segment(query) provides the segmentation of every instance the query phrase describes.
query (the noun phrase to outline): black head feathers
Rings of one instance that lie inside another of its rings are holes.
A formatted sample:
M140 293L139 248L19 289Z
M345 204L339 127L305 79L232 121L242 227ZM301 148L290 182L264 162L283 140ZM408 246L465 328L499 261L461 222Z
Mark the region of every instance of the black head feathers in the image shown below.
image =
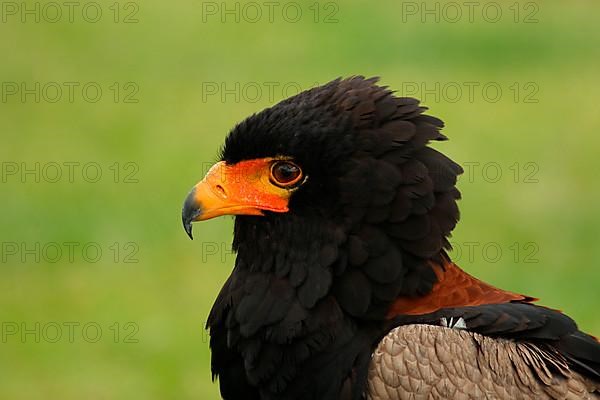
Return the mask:
M349 229L368 224L383 230L406 251L417 257L433 257L450 244L446 239L459 217L456 201L460 195L455 185L462 168L439 152L427 147L429 141L447 140L440 130L444 123L437 118L422 114L427 109L419 105L419 101L412 98L395 97L386 87L377 85L378 78L367 79L359 76L346 79L339 79L301 93L250 117L235 127L227 137L221 158L229 163L262 157L283 156L291 157L301 165L309 179L291 199L291 211L304 216L317 209L319 217L329 217Z

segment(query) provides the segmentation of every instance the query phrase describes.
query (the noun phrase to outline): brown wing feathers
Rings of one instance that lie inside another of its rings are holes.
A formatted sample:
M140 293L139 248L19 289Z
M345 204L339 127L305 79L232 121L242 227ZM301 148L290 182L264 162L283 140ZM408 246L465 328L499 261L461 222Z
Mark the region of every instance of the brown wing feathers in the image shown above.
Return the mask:
M576 400L600 400L600 383L584 376L570 369L564 356L551 348L535 346L529 343L493 338L463 330L427 325L409 325L394 329L382 340L374 351L368 377L369 400L429 399L460 399L469 400L486 399L509 400Z
M446 308L483 305L488 304L500 304L515 301L530 302L536 300L533 298L499 289L475 278L463 271L453 263L445 259L441 265L432 261L431 265L435 272L437 280L430 292L424 296L414 297L400 297L393 302L386 316L390 319L398 315L411 315L428 314Z

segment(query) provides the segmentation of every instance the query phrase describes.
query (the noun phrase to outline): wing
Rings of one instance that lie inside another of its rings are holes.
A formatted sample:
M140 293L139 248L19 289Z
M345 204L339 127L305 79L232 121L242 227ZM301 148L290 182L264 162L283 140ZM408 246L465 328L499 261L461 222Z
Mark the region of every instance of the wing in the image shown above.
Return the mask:
M420 323L438 325L448 325L450 320L455 321L462 320L461 327L467 330L491 337L503 338L534 343L543 347L548 346L560 353L568 362L570 367L600 381L600 343L593 337L578 330L576 323L569 317L555 310L527 303L513 302L514 303L496 304L442 309L430 314L415 316L398 316L391 321L390 327L409 324Z
M456 327L482 322L483 316L474 312L464 318L444 317L447 325L454 323L454 328L421 324L405 325L395 328L384 337L373 354L368 377L368 398L372 400L389 400L431 398L466 399L480 399L485 398L518 400L523 399L600 399L600 381L584 376L571 368L573 364L564 354L540 342L517 341L484 335ZM511 324L496 320L500 330L525 333L527 324L524 319L515 318ZM550 334L542 327L532 328L531 332L537 332L536 336L546 337ZM501 319L504 314L500 312L495 315Z

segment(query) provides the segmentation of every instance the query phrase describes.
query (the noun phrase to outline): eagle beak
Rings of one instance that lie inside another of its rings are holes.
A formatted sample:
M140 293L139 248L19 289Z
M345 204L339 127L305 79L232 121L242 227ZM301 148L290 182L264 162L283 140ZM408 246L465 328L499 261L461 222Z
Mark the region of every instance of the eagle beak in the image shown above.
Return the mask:
M201 208L201 204L198 203L195 196L196 188L193 188L185 199L182 211L182 220L184 229L189 237L193 240L192 227L192 222L202 213Z
M215 164L208 172L202 181L195 185L185 199L182 210L182 223L187 234L192 240L192 223L224 215L247 215L262 216L264 210L276 212L287 212L289 194L273 186L269 181L268 175L271 159L261 159L240 162L233 165L228 165L222 161Z

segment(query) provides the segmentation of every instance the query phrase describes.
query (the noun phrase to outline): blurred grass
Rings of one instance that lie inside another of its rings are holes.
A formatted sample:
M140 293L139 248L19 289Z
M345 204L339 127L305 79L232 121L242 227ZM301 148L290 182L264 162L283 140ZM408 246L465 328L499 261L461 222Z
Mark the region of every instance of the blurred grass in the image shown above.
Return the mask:
M99 22L23 23L11 18L0 24L1 82L98 82L105 91L100 101L21 102L16 95L0 103L0 162L34 163L97 162L102 166L103 180L91 184L78 177L72 182L38 183L10 178L2 185L0 235L1 243L97 242L105 252L98 263L85 262L79 255L74 262L38 263L12 256L0 265L0 320L35 327L35 323L96 322L104 331L98 343L88 343L77 329L73 344L64 338L55 343L10 335L0 342L0 398L23 399L218 398L218 387L210 382L208 344L203 325L213 300L231 268L234 256L224 251L209 255L207 245L226 249L231 239L232 219L211 220L195 228L196 241L190 243L181 229L179 211L185 194L215 158L225 133L238 121L284 97L279 89L254 101L203 94L203 84L225 82L229 88L254 82L296 83L304 88L350 74L381 75L385 84L400 90L406 82L424 82L430 89L437 82L497 82L505 91L497 103L486 102L479 93L471 103L464 95L456 103L421 94L433 114L445 120L450 141L436 146L459 162L499 163L504 177L494 184L478 175L460 180L462 219L452 240L463 250L459 263L464 269L498 286L539 297L545 305L562 309L577 320L583 329L600 336L599 248L600 224L598 161L600 32L597 28L600 4L590 1L539 3L538 24L513 23L508 17L495 24L476 17L474 22L421 22L416 16L403 21L402 3L356 1L340 3L334 24L315 23L308 16L293 24L278 18L274 21L220 23L218 16L202 23L202 1L170 3L151 1L139 3L138 24L113 23L107 9L113 2L100 2L107 16ZM113 103L108 87L115 82L135 82L140 89L134 104ZM139 167L138 183L113 183L109 165L134 161ZM480 250L471 259L464 254L466 242L498 245L504 252L498 263L486 262ZM108 248L113 242L138 244L137 263L114 262ZM513 83L535 82L537 104L514 101L508 88ZM537 164L536 183L514 182L510 165ZM136 344L113 339L109 326L137 323ZM521 247L530 242L537 244L536 263L525 263L523 249L516 261L509 247L515 242Z

